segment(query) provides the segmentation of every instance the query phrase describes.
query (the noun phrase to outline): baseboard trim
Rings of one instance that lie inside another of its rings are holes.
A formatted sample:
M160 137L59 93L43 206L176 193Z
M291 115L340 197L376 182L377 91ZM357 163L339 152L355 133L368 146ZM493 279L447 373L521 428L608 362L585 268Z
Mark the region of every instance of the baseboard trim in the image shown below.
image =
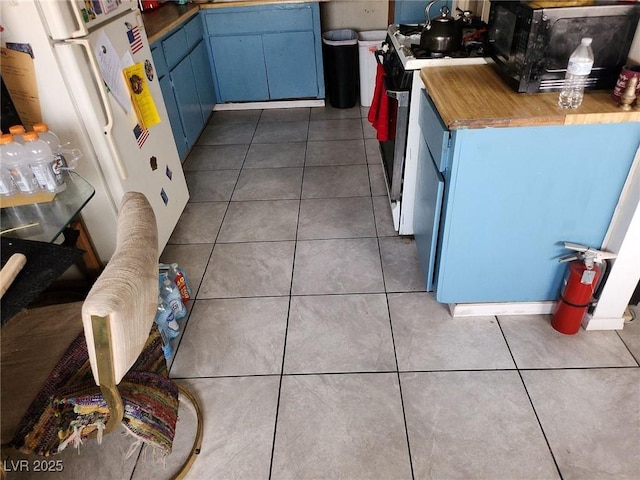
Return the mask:
M545 302L524 302L502 303L481 303L449 304L450 313L454 317L481 316L512 315L524 315L547 314L552 314L556 302L550 301Z
M279 101L256 102L230 103L217 104L213 107L213 111L251 110L260 109L279 109L290 108L313 107L325 107L325 99L320 99L318 100L301 100Z
M624 317L605 317L595 318L588 314L583 318L582 327L586 330L622 330L624 327Z

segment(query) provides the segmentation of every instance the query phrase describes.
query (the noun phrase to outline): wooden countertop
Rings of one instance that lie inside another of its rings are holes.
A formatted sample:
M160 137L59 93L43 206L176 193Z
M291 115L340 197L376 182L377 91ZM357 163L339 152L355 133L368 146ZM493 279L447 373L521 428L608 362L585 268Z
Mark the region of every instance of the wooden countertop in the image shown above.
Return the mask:
M252 6L272 4L299 3L312 3L328 1L330 0L221 0L205 1L200 0L182 5L168 1L156 9L148 11L142 13L143 20L148 39L150 44L186 21L202 9L221 8Z
M141 13L149 43L151 44L167 33L188 20L199 12L199 5L191 3L183 5L179 5L172 2L163 3L159 8Z
M625 112L619 109L611 97L611 91L587 91L581 106L574 110L561 109L557 105L558 93L525 94L516 92L500 78L491 65L469 65L467 66L447 66L423 68L420 74L428 93L449 129L546 125L561 125L630 122L640 122L640 110Z

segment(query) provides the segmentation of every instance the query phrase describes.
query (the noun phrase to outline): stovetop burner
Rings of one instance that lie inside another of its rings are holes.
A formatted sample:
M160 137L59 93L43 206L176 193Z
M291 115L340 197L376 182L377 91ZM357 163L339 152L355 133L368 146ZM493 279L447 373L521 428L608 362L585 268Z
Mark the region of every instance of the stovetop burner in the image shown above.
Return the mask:
M398 32L403 35L407 36L419 34L423 31L424 25L418 24L398 24Z
M435 59L440 58L459 58L480 57L484 57L484 50L481 44L476 48L468 50L460 50L446 53L438 52L431 52L422 48L418 45L411 45L411 50L415 58L420 59L427 59L431 58Z
M463 30L463 43L460 49L456 51L444 53L440 52L433 52L420 48L419 42L420 40L419 36L424 28L423 24L399 24L396 31L401 35L405 37L404 45L409 48L416 59L464 58L475 57L483 57L485 53L485 35L486 29L482 28L476 29L467 29Z

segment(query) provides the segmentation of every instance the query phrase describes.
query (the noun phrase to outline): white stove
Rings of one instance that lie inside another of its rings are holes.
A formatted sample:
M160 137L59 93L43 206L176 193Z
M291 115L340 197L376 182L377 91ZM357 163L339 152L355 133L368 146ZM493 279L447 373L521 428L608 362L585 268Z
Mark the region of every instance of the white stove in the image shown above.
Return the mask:
M411 35L400 33L400 25L389 25L388 30L388 37L383 46L383 61L388 81L386 93L394 104L393 115L389 123L396 130L392 140L381 141L381 154L394 226L399 235L413 235L413 214L416 191L415 187L417 174L419 134L419 100L421 92L425 87L420 76L420 69L441 66L472 65L487 64L486 59L476 53L469 54L464 51L437 58L417 58L413 50L421 55L429 53L411 46L419 47L420 41L420 33L421 29L419 25L403 25L402 31L415 33Z
M411 48L411 45L420 45L420 34L407 35L403 35L400 31L399 25L393 24L388 27L388 34L405 70L418 70L427 67L446 66L487 64L486 58L479 56L471 56L461 57L445 56L437 58L416 58Z

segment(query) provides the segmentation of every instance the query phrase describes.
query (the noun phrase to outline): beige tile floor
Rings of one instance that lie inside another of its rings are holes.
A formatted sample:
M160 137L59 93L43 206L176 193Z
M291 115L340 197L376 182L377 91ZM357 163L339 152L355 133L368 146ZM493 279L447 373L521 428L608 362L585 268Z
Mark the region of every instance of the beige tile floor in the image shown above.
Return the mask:
M196 299L190 303L170 375L191 388L202 403L205 443L188 479L595 479L640 479L640 320L627 324L622 332L581 332L565 337L551 328L548 316L454 318L424 290L413 239L394 234L374 136L361 108L342 110L323 108L216 113L184 165L192 197L160 260L178 262L186 269ZM80 452L63 452L64 474L50 474L49 478L167 479L189 451L195 418L186 403L182 406L174 450L164 464L143 448L124 460L131 441L122 431L106 438L103 446L83 445ZM11 473L8 478L46 478L42 476Z

